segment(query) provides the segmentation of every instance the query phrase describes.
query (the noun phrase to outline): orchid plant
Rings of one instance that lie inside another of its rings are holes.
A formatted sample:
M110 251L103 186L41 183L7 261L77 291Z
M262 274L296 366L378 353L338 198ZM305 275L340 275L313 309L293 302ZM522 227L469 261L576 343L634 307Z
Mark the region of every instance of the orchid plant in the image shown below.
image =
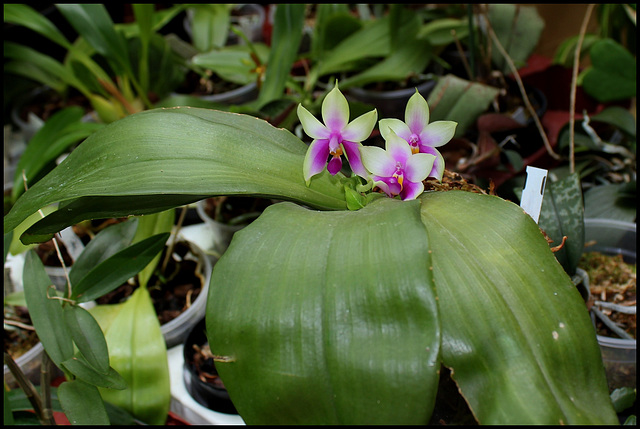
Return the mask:
M21 234L22 243L45 241L62 228L86 219L154 213L217 195L264 196L284 200L268 207L255 221L234 235L230 245L214 267L207 302L207 335L221 377L238 412L247 424L372 424L428 424L434 410L442 367L447 367L477 421L483 424L617 424L595 335L581 296L555 257L537 224L519 206L496 196L462 191L422 191L424 177L442 178L438 147L450 139L456 124L445 121L429 123L427 103L416 94L408 104L404 123L379 121L386 144L384 149L364 144L378 117L375 110L349 122L348 106L336 86L322 104L322 123L299 106L300 121L314 141L309 146L290 132L248 115L196 108L152 109L125 117L92 134L58 166L24 193L5 217L5 235L39 209L58 202L57 209ZM347 159L353 174L343 174L342 155Z

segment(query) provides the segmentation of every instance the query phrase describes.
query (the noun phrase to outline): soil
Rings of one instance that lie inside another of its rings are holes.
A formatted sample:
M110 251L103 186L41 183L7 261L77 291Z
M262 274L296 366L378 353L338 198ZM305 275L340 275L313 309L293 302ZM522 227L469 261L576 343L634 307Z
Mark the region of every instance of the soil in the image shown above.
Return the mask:
M268 199L248 197L221 196L209 198L205 200L205 213L213 220L230 225L239 225L244 224L258 217L268 206L272 204L272 200Z
M10 355L14 360L21 356L28 351L39 342L36 332L31 329L25 329L20 327L7 324L6 321L13 321L28 326L32 326L31 320L27 308L22 306L4 305L4 315L5 325L4 332L4 351Z
M224 383L217 373L214 362L214 356L211 351L208 342L201 346L197 344L192 345L194 352L193 361L198 377L202 382L211 384L214 387L218 389L225 389Z
M198 263L193 260L184 258L188 251L188 245L179 241L173 251L182 257L181 261L171 258L163 275L157 272L149 279L148 287L152 301L161 325L165 324L179 316L182 312L186 311L201 292L204 279L200 273L196 271ZM136 280L135 284L125 283L109 293L95 300L99 304L114 304L124 302L139 286ZM160 265L164 259L166 248L159 261Z
M595 300L608 302L625 306L636 307L636 265L624 263L621 255L610 256L597 252L585 252L578 265L588 273L589 279L591 296L587 304L589 309L593 306ZM636 338L636 315L622 313L605 308L600 308L601 312L634 338ZM598 335L610 337L618 337L613 333L596 317L596 330Z
M214 75L203 77L192 71L188 72L184 82L176 91L177 93L184 94L188 94L194 96L200 96L224 93L241 87L241 85L221 79Z

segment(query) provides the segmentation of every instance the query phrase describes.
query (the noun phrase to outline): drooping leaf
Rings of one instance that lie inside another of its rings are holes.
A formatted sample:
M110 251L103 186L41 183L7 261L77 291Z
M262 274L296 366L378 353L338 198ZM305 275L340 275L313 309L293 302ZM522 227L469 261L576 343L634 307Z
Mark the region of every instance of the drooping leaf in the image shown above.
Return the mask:
M236 234L230 246L216 265L211 281L207 314L207 334L213 354L230 358L229 362L217 362L216 366L239 413L248 424L334 424L339 423L426 424L431 414L438 383L438 358L439 330L430 264L429 243L418 213L419 203L380 198L358 211L317 212L288 203L272 205L254 222Z
M25 296L32 323L45 350L53 362L58 366L63 361L73 356L73 345L70 334L64 320L63 311L60 300L56 299L55 289L45 270L44 266L35 252L31 250L26 254L23 272L23 280Z
M57 392L60 403L68 419L71 424L86 425L109 425L110 421L98 389L94 386L77 379L72 381L66 381L59 386Z
M148 424L164 424L168 413L171 400L168 363L166 356L166 346L152 301L146 288L137 288L129 299L122 305L117 317L113 320L105 335L108 345L111 365L122 377L128 385L128 389L120 390L99 388L100 392L104 400L121 407Z
M161 212L141 217L138 220L138 227L132 242L136 243L157 234L170 233L175 221L175 210L172 209ZM158 262L162 252L159 251L149 264L138 273L138 282L141 287L146 287L149 280L158 266Z
M584 193L584 206L585 210L584 215L585 218L594 219L603 218L631 222L635 222L637 214L637 204L636 193L625 193L624 190L627 184L612 184L595 186Z
M228 194L269 196L296 201L315 207L342 210L346 205L340 175L332 176L327 173L315 177L310 187L306 187L302 174L302 165L307 146L288 131L276 128L257 118L224 112L184 107L180 108L151 110L129 116L95 133L80 145L54 170L37 183L18 199L5 219L5 231L12 230L25 218L40 208L57 201L64 202L54 216L43 219L28 232L35 235L31 240L45 240L54 232L89 218L100 218L152 213L190 203L210 196Z
M557 246L561 244L564 236L568 237L565 244L555 255L568 274L573 275L583 251L584 241L584 208L579 175L575 173L558 180L548 180L545 189L539 221L540 228L553 240L552 246Z
M421 215L429 237L442 331L442 363L452 369L452 376L480 424L617 424L617 417L608 398L608 389L597 340L582 298L554 256L535 222L516 205L496 197L460 191L423 193Z

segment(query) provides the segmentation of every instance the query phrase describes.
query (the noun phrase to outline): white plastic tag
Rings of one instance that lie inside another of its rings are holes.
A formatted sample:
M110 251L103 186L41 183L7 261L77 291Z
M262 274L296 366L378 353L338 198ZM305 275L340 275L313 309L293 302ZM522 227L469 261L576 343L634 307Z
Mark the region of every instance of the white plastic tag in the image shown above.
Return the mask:
M520 205L533 219L538 224L543 198L547 175L548 171L546 170L530 166L526 166L526 171L527 175L523 191Z
M71 226L59 232L59 234L66 247L69 254L75 262L84 249L84 245L80 239L75 233Z

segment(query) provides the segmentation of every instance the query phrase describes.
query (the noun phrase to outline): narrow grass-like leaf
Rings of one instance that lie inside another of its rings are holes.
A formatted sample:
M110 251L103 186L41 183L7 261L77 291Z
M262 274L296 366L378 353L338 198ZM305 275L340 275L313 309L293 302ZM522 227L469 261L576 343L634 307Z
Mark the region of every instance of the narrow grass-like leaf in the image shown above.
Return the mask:
M107 371L103 373L90 364L81 356L75 356L61 363L64 368L80 379L95 386L105 388L120 390L127 389L127 384L114 368L108 367Z
M138 227L132 242L135 243L157 234L166 233L170 233L175 222L175 210L171 209L162 212L140 217L138 221ZM162 254L161 250L138 274L138 282L141 287L146 287L149 280L158 266L158 262Z
M478 421L482 424L617 424L618 420L611 403L599 348L592 325L581 296L554 256L535 222L518 206L494 196L481 195L460 191L426 193L420 199L422 203L422 218L429 236L442 330L442 363L452 369L452 375Z
M73 356L73 345L70 334L64 320L63 311L60 300L51 298L56 296L55 289L45 270L44 266L35 252L31 250L26 253L23 275L25 297L33 325L45 350L53 362L57 365Z
M439 327L430 264L429 244L416 201L406 202L382 198L357 211L319 212L288 203L272 205L254 222L236 234L231 244L215 267L211 281L207 313L207 334L213 353L230 359L215 364L234 404L247 424L335 424L339 423L426 424L431 413L438 384Z
M77 379L72 381L66 381L59 386L57 392L60 403L70 423L76 425L109 425L110 423L104 404L99 392L95 386L94 386Z
M93 300L109 292L119 286L128 279L136 274L147 265L163 248L170 234L164 233L156 235L132 245L113 255L101 263L90 272L78 283L72 285L73 289L73 298L81 302L85 302Z

